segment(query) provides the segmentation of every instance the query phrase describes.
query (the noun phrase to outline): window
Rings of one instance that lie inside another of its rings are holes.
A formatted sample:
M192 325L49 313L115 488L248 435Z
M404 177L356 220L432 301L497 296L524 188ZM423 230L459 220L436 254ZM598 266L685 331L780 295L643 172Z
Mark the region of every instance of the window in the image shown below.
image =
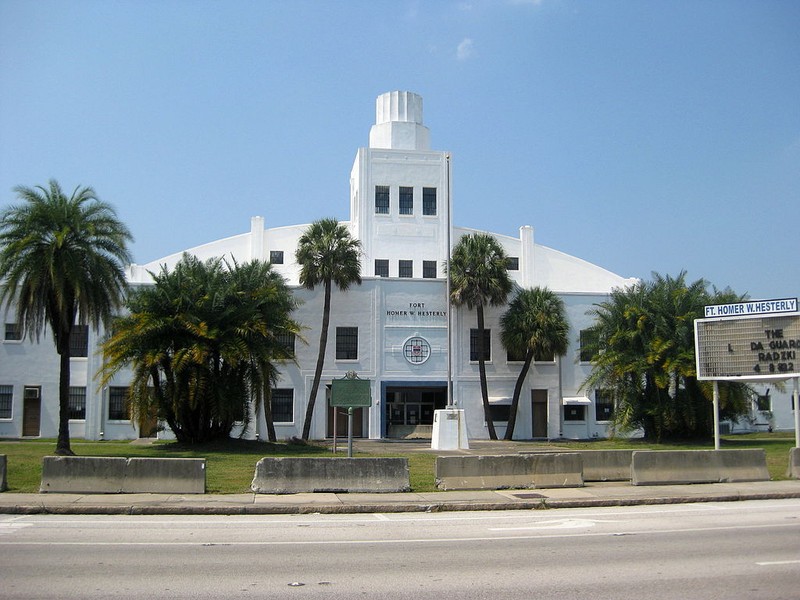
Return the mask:
M74 420L85 420L86 416L86 387L80 387L70 386L69 389L68 409L69 419Z
M423 188L423 215L428 216L435 216L437 213L437 188Z
M597 335L593 330L589 329L580 330L580 362L590 362L594 356L594 352L597 340Z
M507 350L507 362L524 362L525 358L525 352L519 352L514 349L510 349L512 350Z
M0 419L12 419L13 386L9 385L0 385Z
M88 357L88 325L74 325L70 337L70 357Z
M509 350L507 353L507 362L524 362L525 358L525 353ZM533 362L549 362L551 363L555 361L554 355L552 351L548 353L537 354L533 358Z
M20 329L17 323L5 323L5 335L4 337L5 341L20 341L22 338Z
M509 404L490 404L490 414L494 423L501 422L506 422L509 420L510 412L510 408L511 408Z
M771 398L768 390L767 393L763 395L760 394L756 396L756 407L758 411L763 412L767 412L772 410L772 403Z
M358 327L336 327L336 360L356 360L358 357Z
M399 260L399 277L409 278L413 277L413 260Z
M423 260L423 278L437 278L437 265L436 261Z
M292 423L294 420L293 408L294 410L293 389L289 388L272 389L271 402L272 415L274 423Z
M507 270L512 271L519 271L519 258L510 256L506 260L506 266Z
M478 346L479 336L479 330L474 328L470 330L470 361L475 362L479 360ZM491 329L485 329L483 339L483 357L485 361L491 360L491 348L490 339Z
M413 187L399 187L399 214L404 215L413 215Z
M128 387L111 387L109 390L109 403L108 420L128 420L129 416L128 407Z
M564 421L585 421L586 407L585 405L565 405L564 408Z
M389 259L375 259L375 276L380 277L389 277Z
M276 336L276 342L285 349L293 355L294 355L295 351L295 343L296 337L294 333L283 333Z
M613 400L613 396L611 392L607 390L595 390L595 421L609 421L613 416L614 407Z
M389 214L389 186L375 186L375 214Z
M284 252L280 250L271 250L270 253L270 257L269 262L272 264L284 264Z

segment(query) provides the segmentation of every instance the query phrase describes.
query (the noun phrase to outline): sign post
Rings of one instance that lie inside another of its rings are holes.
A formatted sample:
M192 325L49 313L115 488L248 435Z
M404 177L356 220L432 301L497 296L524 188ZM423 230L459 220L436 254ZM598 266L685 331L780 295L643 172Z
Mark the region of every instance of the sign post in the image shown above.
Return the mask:
M336 445L336 425L335 420L336 408L343 407L348 409L348 458L352 458L352 442L353 408L362 407L371 407L372 403L371 398L370 381L359 379L356 371L350 371L341 379L332 380L330 406L334 408L334 453Z
M750 301L705 307L705 318L694 320L697 380L710 380L714 382L714 398L715 448L719 449L718 381L763 381L794 380L794 406L796 447L800 448L800 407L798 403L798 383L800 376L800 310L797 297L771 300Z

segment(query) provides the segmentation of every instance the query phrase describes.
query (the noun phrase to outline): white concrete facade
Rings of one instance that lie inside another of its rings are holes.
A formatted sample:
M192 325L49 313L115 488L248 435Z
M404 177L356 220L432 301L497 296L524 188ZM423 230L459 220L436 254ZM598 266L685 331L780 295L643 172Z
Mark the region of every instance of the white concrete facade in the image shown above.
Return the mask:
M330 410L326 410L325 385L353 370L371 382L373 406L358 413L356 434L371 438L429 436L434 408L443 408L446 399L448 354L446 272L449 239L453 246L463 234L478 230L451 227L451 158L449 152L430 150L430 133L423 123L422 97L408 92L390 92L377 98L375 123L369 132L369 146L357 150L350 176L350 232L362 242L362 284L343 293L334 290L328 348L311 436L320 439L332 434ZM583 260L535 243L533 227L520 226L519 237L495 236L515 263L508 272L519 287L547 286L564 300L571 329L568 354L555 360L533 363L520 402L515 435L517 439L606 437L609 427L596 405L596 393L579 391L591 368L580 360L579 332L592 324L587 312L614 289L634 282ZM279 439L300 435L316 359L322 308L322 289L309 291L298 285L299 268L294 259L297 242L308 224L272 227L268 218L252 217L249 231L184 251L203 259L222 256L242 262L253 259L270 260L302 302L294 316L306 329L296 344L297 364L283 364L278 388L283 392L288 415L275 423ZM0 344L0 437L33 436L34 388L39 394L38 436L55 437L58 423L58 360L49 336L39 342L7 340ZM91 439L127 439L139 436L139 425L130 422L112 408L111 395L128 384L122 372L111 386L99 389L93 376L101 366L97 346L103 334L90 331L87 357L73 359L72 386L85 388L85 416L71 422L71 435ZM469 438L488 438L481 402L477 361L470 361L470 330L476 327L476 313L460 307L453 314L451 359L454 403L465 412ZM486 325L490 330L491 359L487 364L489 396L501 419L495 422L499 436L504 434L503 407L508 407L521 364L508 360L500 342L500 318L505 308L487 310ZM150 272L174 266L182 252L142 265L131 265L127 274L132 285L150 285ZM337 359L337 329L355 343L352 357ZM261 436L266 424L260 414L246 437ZM790 408L787 417L773 408L773 423L792 423ZM10 390L10 411L4 411L2 393Z

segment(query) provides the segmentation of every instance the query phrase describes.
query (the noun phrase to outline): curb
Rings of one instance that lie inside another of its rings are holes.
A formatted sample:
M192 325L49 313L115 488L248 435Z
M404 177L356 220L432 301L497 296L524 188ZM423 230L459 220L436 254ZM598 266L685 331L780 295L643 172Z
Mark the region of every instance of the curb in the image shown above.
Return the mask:
M504 510L543 510L565 508L580 508L720 502L732 502L750 500L800 499L800 492L755 492L743 494L739 493L687 496L672 496L559 499L540 498L528 501L524 500L504 502L461 501L393 503L335 504L272 504L229 506L218 506L183 504L170 505L156 504L149 505L139 504L124 505L76 504L47 505L36 503L0 506L0 514L108 515L246 515L337 514L440 512L493 511Z

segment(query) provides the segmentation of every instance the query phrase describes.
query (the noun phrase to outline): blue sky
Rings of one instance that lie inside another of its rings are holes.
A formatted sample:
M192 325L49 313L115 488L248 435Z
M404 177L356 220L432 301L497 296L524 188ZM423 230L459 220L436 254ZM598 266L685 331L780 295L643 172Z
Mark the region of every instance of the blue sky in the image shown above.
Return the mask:
M349 173L357 148L367 145L378 94L404 89L421 95L434 149L453 153L454 224L517 236L520 225L533 225L537 242L593 262L623 276L649 278L652 272L701 278L755 298L797 297L800 293L800 4L794 0L444 0L256 1L0 0L0 207L14 202L13 186L43 184L56 177L65 189L88 184L113 205L135 235L134 258L140 263L213 240L248 231L250 216L264 215L267 227L310 222L325 216L348 219Z

